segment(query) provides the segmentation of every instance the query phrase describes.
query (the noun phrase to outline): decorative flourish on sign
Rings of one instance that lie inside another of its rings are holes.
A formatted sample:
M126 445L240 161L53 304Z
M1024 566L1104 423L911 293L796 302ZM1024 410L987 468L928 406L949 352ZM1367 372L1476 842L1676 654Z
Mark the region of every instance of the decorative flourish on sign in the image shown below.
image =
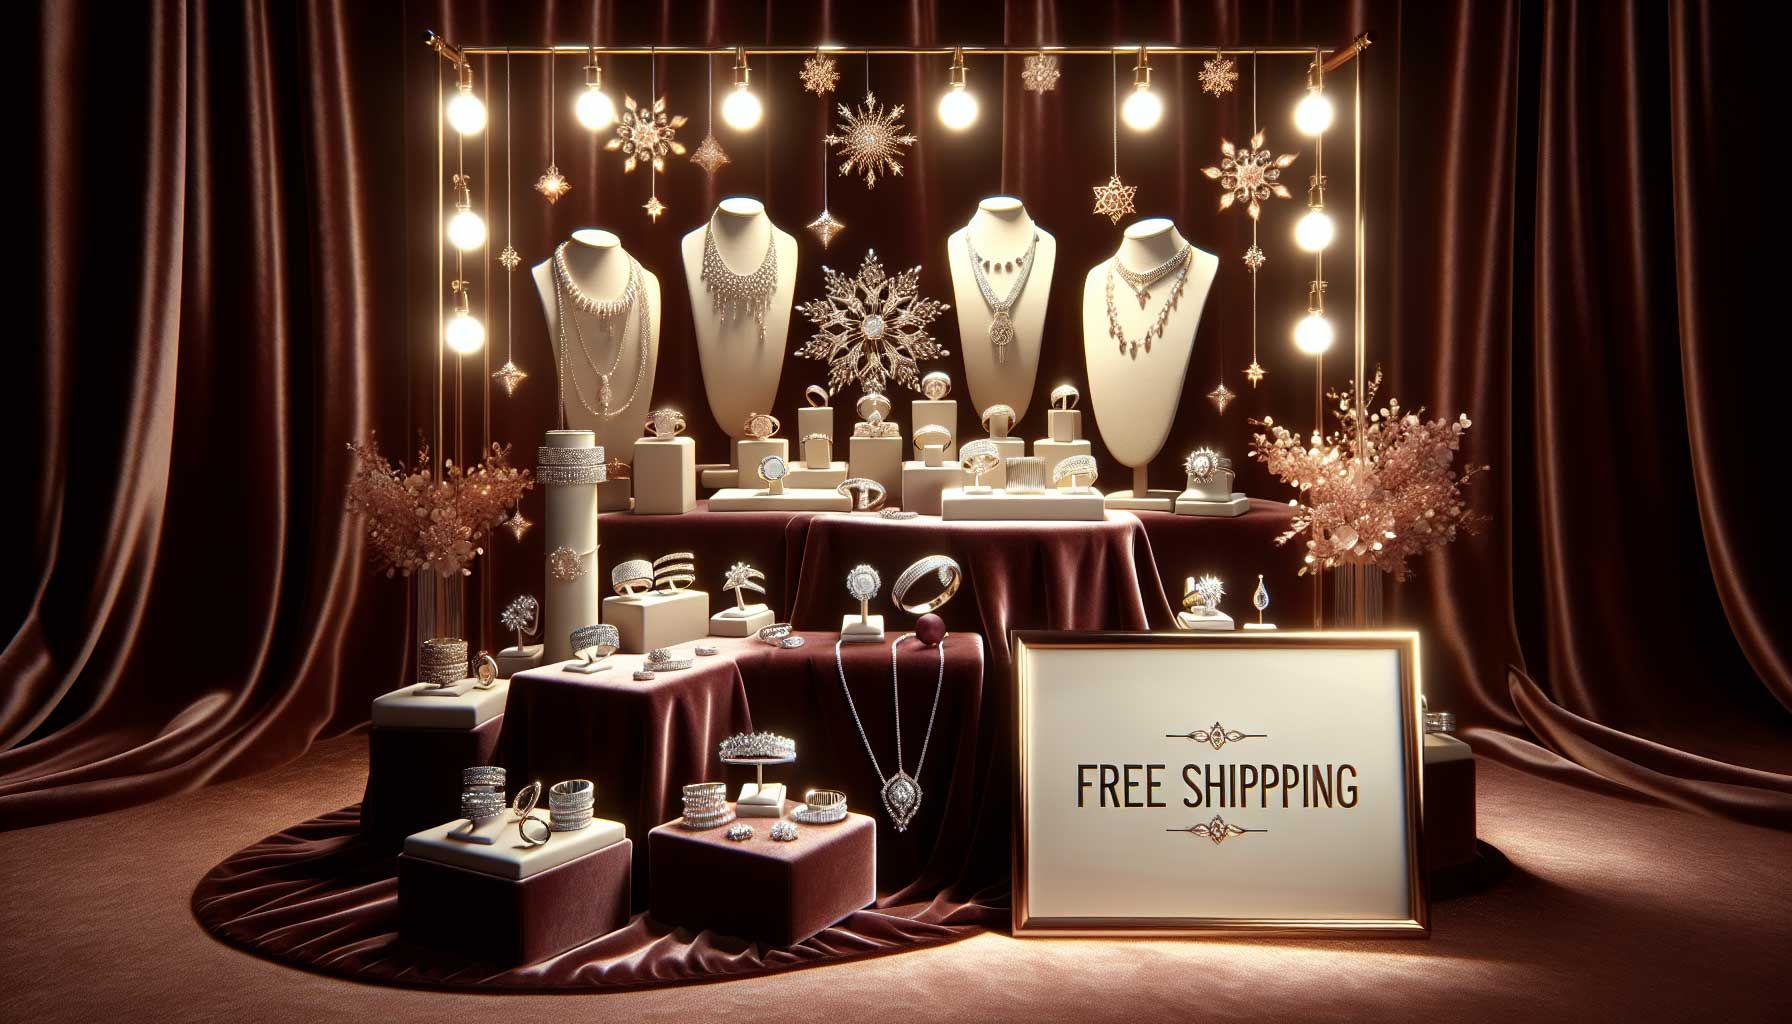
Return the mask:
M1216 752L1221 749L1229 742L1237 742L1250 738L1266 738L1268 734L1252 734L1226 729L1217 720L1209 729L1198 729L1182 734L1166 734L1166 738L1183 738L1210 745Z
M1266 833L1267 829L1244 828L1227 822L1216 814L1210 821L1181 828L1168 828L1165 832L1184 832L1196 836L1209 839L1217 846L1229 838L1249 833Z

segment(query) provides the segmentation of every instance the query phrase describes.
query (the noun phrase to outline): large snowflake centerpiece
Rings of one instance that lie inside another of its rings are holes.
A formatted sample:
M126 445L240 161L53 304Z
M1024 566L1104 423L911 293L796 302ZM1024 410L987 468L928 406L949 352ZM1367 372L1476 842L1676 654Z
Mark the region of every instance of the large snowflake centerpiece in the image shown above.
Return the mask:
M834 58L819 52L805 60L800 75L805 90L820 96L832 92L836 87L841 77Z
M1203 173L1211 179L1217 180L1225 191L1221 196L1219 210L1224 211L1236 203L1244 204L1253 220L1260 218L1261 202L1273 197L1292 198L1290 190L1280 182L1281 172L1297 160L1297 154L1274 155L1264 147L1266 134L1261 129L1251 137L1248 149L1237 148L1228 140L1222 139L1222 159L1218 166L1203 168Z
M828 134L824 140L828 145L841 147L839 155L845 157L838 172L843 175L862 173L868 189L874 188L879 173L898 176L902 174L901 157L905 155L905 147L917 141L914 135L905 133L906 126L898 121L905 109L901 103L887 109L878 107L874 95L868 92L858 111L838 103L837 108L843 120L837 128L838 134Z
M649 106L638 106L630 95L625 94L625 111L617 121L616 135L604 144L607 151L623 153L627 158L624 165L625 173L632 172L639 163L650 163L655 171L663 172L665 168L664 158L669 155L685 155L686 147L675 139L675 131L686 124L688 119L683 115L667 115L667 99L663 95Z
M868 251L856 276L851 278L824 265L826 297L804 303L796 308L818 327L798 355L829 362L828 389L831 395L855 380L865 393L884 392L889 380L920 391L918 362L950 355L924 328L950 308L949 304L918 295L919 265L890 278L873 251Z
M1198 77L1202 90L1216 97L1232 91L1238 77L1235 60L1217 54L1204 62Z
M1057 56L1040 53L1025 58L1021 76L1025 90L1038 93L1053 91L1060 77L1059 62Z

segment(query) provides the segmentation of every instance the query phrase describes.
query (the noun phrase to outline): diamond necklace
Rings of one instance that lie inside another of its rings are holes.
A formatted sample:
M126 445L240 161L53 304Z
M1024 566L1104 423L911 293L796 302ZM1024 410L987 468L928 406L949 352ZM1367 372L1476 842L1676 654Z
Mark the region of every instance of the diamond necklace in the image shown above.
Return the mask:
M1136 357L1141 346L1149 353L1153 338L1162 339L1169 315L1177 306L1185 285L1191 263L1192 246L1186 245L1167 262L1142 274L1135 274L1121 266L1118 254L1110 260L1105 287L1106 309L1110 335L1117 343L1121 354ZM1141 280L1145 289L1172 271L1176 274L1169 295L1154 321L1140 339L1128 341L1114 301L1114 280L1117 272L1139 294L1141 311L1145 308L1148 291L1140 291L1134 280Z
M1014 261L997 261L997 265L1016 268L1018 273L1005 299L998 299L985 273L983 260L972 242L971 229L967 227L965 234L965 244L975 282L993 317L988 329L988 337L994 348L998 364L1006 361L1008 345L1016 338L1011 311L1029 279L1038 238L1037 231L1033 233L1025 253Z
M728 267L715 242L712 224L706 224L700 276L711 294L712 310L726 318L735 315L742 306L754 316L757 324L759 341L765 342L765 319L771 295L777 284L776 232L769 233L766 253L759 267L750 275L738 275Z
M907 633L896 639L891 648L891 677L895 712L894 729L896 736L896 774L885 776L873 751L847 683L841 653L843 639L836 642L835 654L839 678L854 722L876 773L883 784L881 795L891 823L898 832L905 832L921 803L922 791L917 780L921 773L933 729L943 685L944 661L944 637L939 644L939 667L934 700L915 773L912 777L903 770L899 682L897 663L897 652L901 642L916 635Z
M650 332L651 308L640 285L641 268L638 262L630 256L628 279L621 297L615 300L595 300L578 288L564 261L565 242L555 252L556 315L558 331L560 401L563 408L567 380L571 377L576 398L589 413L607 422L632 406L645 378L651 341ZM567 309L566 297L570 293L575 308L596 315L609 333L617 339L616 354L608 371L599 370L572 310ZM613 392L611 379L622 358L627 317L641 297L636 317L638 357L634 380L624 401L612 411ZM568 367L567 325L569 319L579 348L599 382L598 404L592 405Z

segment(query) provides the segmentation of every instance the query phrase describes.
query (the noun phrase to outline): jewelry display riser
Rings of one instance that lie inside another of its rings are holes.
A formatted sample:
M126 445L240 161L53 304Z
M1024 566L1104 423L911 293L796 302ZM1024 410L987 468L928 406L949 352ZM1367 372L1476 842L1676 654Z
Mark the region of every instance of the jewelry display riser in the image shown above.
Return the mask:
M1083 439L1081 413L1079 409L1052 409L1047 411L1047 432L1049 440L1060 443L1075 442Z
M620 636L620 650L625 653L640 654L656 649L703 638L708 635L709 597L707 592L686 589L669 593L658 591L642 595L609 597L602 602L603 622L616 626Z
M1092 442L1085 440L1060 441L1047 438L1035 441L1033 447L1033 455L1043 460L1047 482L1051 480L1056 467L1063 459L1078 455L1092 455Z
M882 642L884 638L884 617L880 614L872 614L861 617L857 614L850 614L843 619L839 638L846 643L863 643Z
M963 487L964 473L956 462L937 466L928 466L918 460L903 463L900 507L925 515L941 515L941 497L947 489Z
M531 846L520 839L517 815L509 808L499 815L477 823L461 817L417 832L405 838L402 855L416 859L444 864L512 881L521 881L626 839L626 829L621 822L594 817L589 825L579 830L551 833L548 841ZM545 820L549 817L545 801L533 813ZM513 782L507 789L523 788L521 781ZM531 825L533 838L539 837Z
M1049 490L1041 494L1008 494L998 489L988 494L967 494L961 487L946 490L941 499L941 516L946 521L1011 520L1098 521L1106 518L1106 506L1100 492L1092 489L1086 494L1070 494Z
M597 621L601 597L597 573L599 491L603 484L578 484L570 485L543 485L545 512L543 525L544 553L565 547L584 557L581 563L585 571L575 580L556 580L545 559L543 565L542 637L546 662L570 658L569 637L571 630ZM552 448L594 448L594 432L587 430L553 430L546 432L543 445Z
M853 437L849 440L849 476L872 479L883 485L889 495L899 493L901 484L901 468L906 441L900 437L885 437L879 438Z
M1190 631L1232 631L1236 628L1233 618L1224 612L1217 612L1207 615L1198 615L1185 611L1178 611L1177 620L1180 627Z
M695 443L690 437L679 436L670 438L641 438L634 443L632 474L634 495L633 512L640 515L675 515L692 511L696 506Z
M1148 489L1141 495L1131 488L1108 493L1104 499L1107 508L1120 510L1173 512L1175 503L1181 493L1164 489Z
M759 630L775 622L775 614L763 604L749 606L743 611L737 607L727 609L710 617L709 626L710 635L719 637L742 638L754 635Z
M1476 784L1475 759L1469 744L1449 734L1431 733L1424 736L1423 755L1424 856L1426 869L1430 872L1472 863L1476 857Z
M498 683L497 712L474 725L463 727L424 727L373 723L368 733L368 774L360 811L362 836L373 848L397 850L407 836L455 817L459 808L461 769L472 766L494 764L502 730L508 683ZM384 720L389 711L378 712Z
M931 400L927 399L917 399L911 403L911 431L919 431L923 426L932 425L943 426L950 434L952 441L945 449L944 457L956 461L958 449L958 402L954 399Z
M748 487L762 484L757 472L761 460L767 457L776 456L788 462L790 458L789 439L780 437L759 439L741 439L735 445L738 473L737 483L733 486Z
M741 478L739 471L733 465L703 465L698 467L698 479L701 487L708 489L733 488L737 486Z
M846 512L852 510L852 499L836 491L786 486L782 493L773 493L765 488L722 488L709 497L708 508L713 513L758 511L817 512Z
M787 488L810 490L833 490L848 478L849 473L847 463L840 461L833 461L811 468L805 462L797 462L790 465L785 481ZM812 442L820 446L823 442Z
M735 806L737 817L781 819L786 811L786 786L779 782L758 783L750 782L742 784Z
M544 662L544 644L532 644L521 647L504 647L495 657L498 667L498 676L507 680L512 675L538 667Z
M798 455L803 462L832 462L832 444L818 440L806 442L802 440L812 434L821 434L830 439L834 438L834 409L830 406L802 407L797 410L797 428L794 434L798 445Z
M1249 498L1242 492L1233 492L1228 500L1216 501L1197 496L1191 491L1186 491L1177 497L1174 509L1175 513L1182 515L1216 517L1235 517L1245 514L1250 508Z
M999 489L1006 486L1007 478L1006 462L1009 458L1026 457L1026 443L1024 439L1014 436L990 437L997 447L1000 460L996 466L981 476L981 484Z

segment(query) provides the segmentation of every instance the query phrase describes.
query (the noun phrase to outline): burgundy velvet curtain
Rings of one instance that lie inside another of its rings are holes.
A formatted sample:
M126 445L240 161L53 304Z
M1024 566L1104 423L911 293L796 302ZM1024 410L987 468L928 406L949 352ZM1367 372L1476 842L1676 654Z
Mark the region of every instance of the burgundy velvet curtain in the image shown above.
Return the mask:
M1583 783L1781 827L1792 824L1792 671L1766 588L1787 566L1767 531L1763 440L1745 410L1770 408L1778 356L1750 343L1741 318L1776 295L1745 254L1776 194L1758 135L1772 90L1750 25L1695 4L1497 3L881 4L308 4L164 2L137 5L53 4L34 11L33 100L40 251L23 379L30 503L15 501L24 548L0 590L9 637L0 662L0 828L70 817L168 794L295 757L313 739L363 722L368 699L401 681L411 642L404 585L372 576L340 509L348 441L377 430L392 453L434 422L437 300L435 103L444 80L420 30L464 41L666 43L1337 43L1370 29L1377 39L1363 68L1369 232L1369 358L1388 370L1387 395L1475 419L1470 456L1495 468L1473 491L1493 523L1389 591L1389 621L1423 628L1432 705L1458 710L1481 750ZM970 60L985 117L965 136L947 136L931 112L946 61L880 57L869 83L921 136L903 175L875 189L831 175L829 205L849 228L825 255L802 233L798 296L818 294L821 263L852 270L869 246L892 268L923 264L923 292L949 298L941 244L986 194L1019 194L1061 247L1037 399L1020 433L1039 437L1045 390L1081 380L1080 276L1114 247L1119 230L1087 213L1087 189L1111 169L1110 62L1071 58L1051 98L1020 92L1017 61ZM770 112L763 134L719 132L734 161L713 181L679 160L657 183L671 214L649 226L644 172L626 176L568 112L583 60L489 59L476 68L494 127L464 158L495 235L535 264L576 226L607 225L668 285L656 402L705 409L678 269L677 242L723 194L758 194L792 230L819 211L825 106L795 87L796 58L754 61ZM1218 190L1198 170L1261 125L1275 150L1302 148L1295 185L1312 167L1286 116L1302 80L1296 60L1260 61L1255 115L1247 61L1233 97L1202 97L1187 58L1154 62L1170 113L1156 137L1120 139L1121 175L1140 188L1139 215L1167 215L1223 262L1176 424L1152 482L1174 483L1173 454L1212 440L1242 451L1248 415L1310 423L1312 368L1285 341L1311 268L1285 243L1298 203L1267 213L1258 352L1271 377L1253 391L1238 373L1249 357L1248 220L1214 210ZM524 275L507 318L502 270L481 259L467 273L492 343L451 378L447 454L474 455L489 438L528 448L554 420L551 349ZM494 642L494 604L539 584L540 535L492 544L470 591L474 642ZM660 57L653 70L693 145L708 127L701 61ZM527 188L548 160L550 102L558 101L556 155L575 191L552 208ZM509 350L532 376L515 399L480 405L482 383ZM612 91L648 96L647 58L615 58L605 72ZM1347 140L1327 150L1334 205L1352 186ZM719 458L722 433L701 411L691 417L703 459ZM1220 420L1201 397L1220 378L1244 397ZM816 375L790 362L778 404L789 409ZM842 56L841 102L864 93L865 63ZM1250 465L1244 488L1278 498L1282 491Z

